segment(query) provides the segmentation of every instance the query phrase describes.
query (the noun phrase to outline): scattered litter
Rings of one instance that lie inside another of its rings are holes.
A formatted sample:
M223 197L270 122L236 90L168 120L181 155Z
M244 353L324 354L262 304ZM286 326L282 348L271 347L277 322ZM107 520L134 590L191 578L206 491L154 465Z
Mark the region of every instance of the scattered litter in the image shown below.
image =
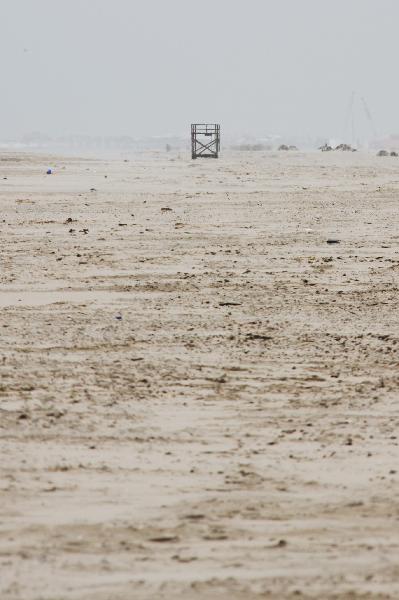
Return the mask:
M179 540L180 539L176 536L161 536L159 537L150 538L149 540L150 542L163 543L170 542L168 543L178 542Z
M282 548L287 546L287 541L283 539L282 539L277 542L277 543L272 546L269 547L273 548Z
M249 333L245 335L248 340L261 340L268 341L274 339L270 336L261 334Z
M48 169L46 172L47 175L51 175L52 173L52 169Z
M326 243L329 244L339 244L341 240L330 238L328 239L327 239Z
M226 301L224 302L219 302L219 306L241 306L242 304L242 303L230 301Z

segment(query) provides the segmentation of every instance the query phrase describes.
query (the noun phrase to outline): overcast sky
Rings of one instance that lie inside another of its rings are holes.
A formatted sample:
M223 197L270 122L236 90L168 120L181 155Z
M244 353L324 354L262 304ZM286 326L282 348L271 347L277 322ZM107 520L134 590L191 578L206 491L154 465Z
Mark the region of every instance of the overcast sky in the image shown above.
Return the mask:
M0 0L0 138L38 131L54 135L69 133L142 136L147 135L185 134L191 121L221 122L224 133L280 134L297 136L343 136L352 94L355 90L355 125L364 135L372 129L360 99L365 98L378 133L399 132L399 36L399 0Z

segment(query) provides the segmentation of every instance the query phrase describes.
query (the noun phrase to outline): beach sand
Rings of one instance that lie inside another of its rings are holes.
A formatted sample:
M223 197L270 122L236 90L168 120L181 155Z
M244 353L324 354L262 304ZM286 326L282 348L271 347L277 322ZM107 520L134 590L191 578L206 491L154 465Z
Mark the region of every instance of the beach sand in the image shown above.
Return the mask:
M224 153L219 160L191 160L171 154L150 153L128 160L86 159L4 154L0 155L0 600L316 599L399 599L399 411L399 294L399 161L360 153Z

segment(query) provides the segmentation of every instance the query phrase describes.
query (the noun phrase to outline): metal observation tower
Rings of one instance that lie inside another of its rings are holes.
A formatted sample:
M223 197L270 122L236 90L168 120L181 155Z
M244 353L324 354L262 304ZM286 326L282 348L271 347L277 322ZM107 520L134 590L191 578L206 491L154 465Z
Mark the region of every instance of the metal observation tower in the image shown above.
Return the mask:
M191 124L191 134L192 156L192 160L200 157L207 158L218 158L220 150L220 124L197 124Z

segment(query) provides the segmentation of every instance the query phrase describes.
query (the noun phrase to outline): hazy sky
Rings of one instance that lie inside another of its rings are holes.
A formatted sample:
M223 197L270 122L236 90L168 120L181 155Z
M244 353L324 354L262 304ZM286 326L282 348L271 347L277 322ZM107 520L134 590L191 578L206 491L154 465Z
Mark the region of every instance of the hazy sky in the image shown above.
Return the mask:
M190 122L201 121L220 122L225 133L276 134L342 136L353 90L358 94L355 109L356 126L365 134L372 132L359 98L365 97L379 133L399 132L398 26L399 22L399 0L0 0L0 138L38 131L55 135L70 133L143 136L186 133Z

